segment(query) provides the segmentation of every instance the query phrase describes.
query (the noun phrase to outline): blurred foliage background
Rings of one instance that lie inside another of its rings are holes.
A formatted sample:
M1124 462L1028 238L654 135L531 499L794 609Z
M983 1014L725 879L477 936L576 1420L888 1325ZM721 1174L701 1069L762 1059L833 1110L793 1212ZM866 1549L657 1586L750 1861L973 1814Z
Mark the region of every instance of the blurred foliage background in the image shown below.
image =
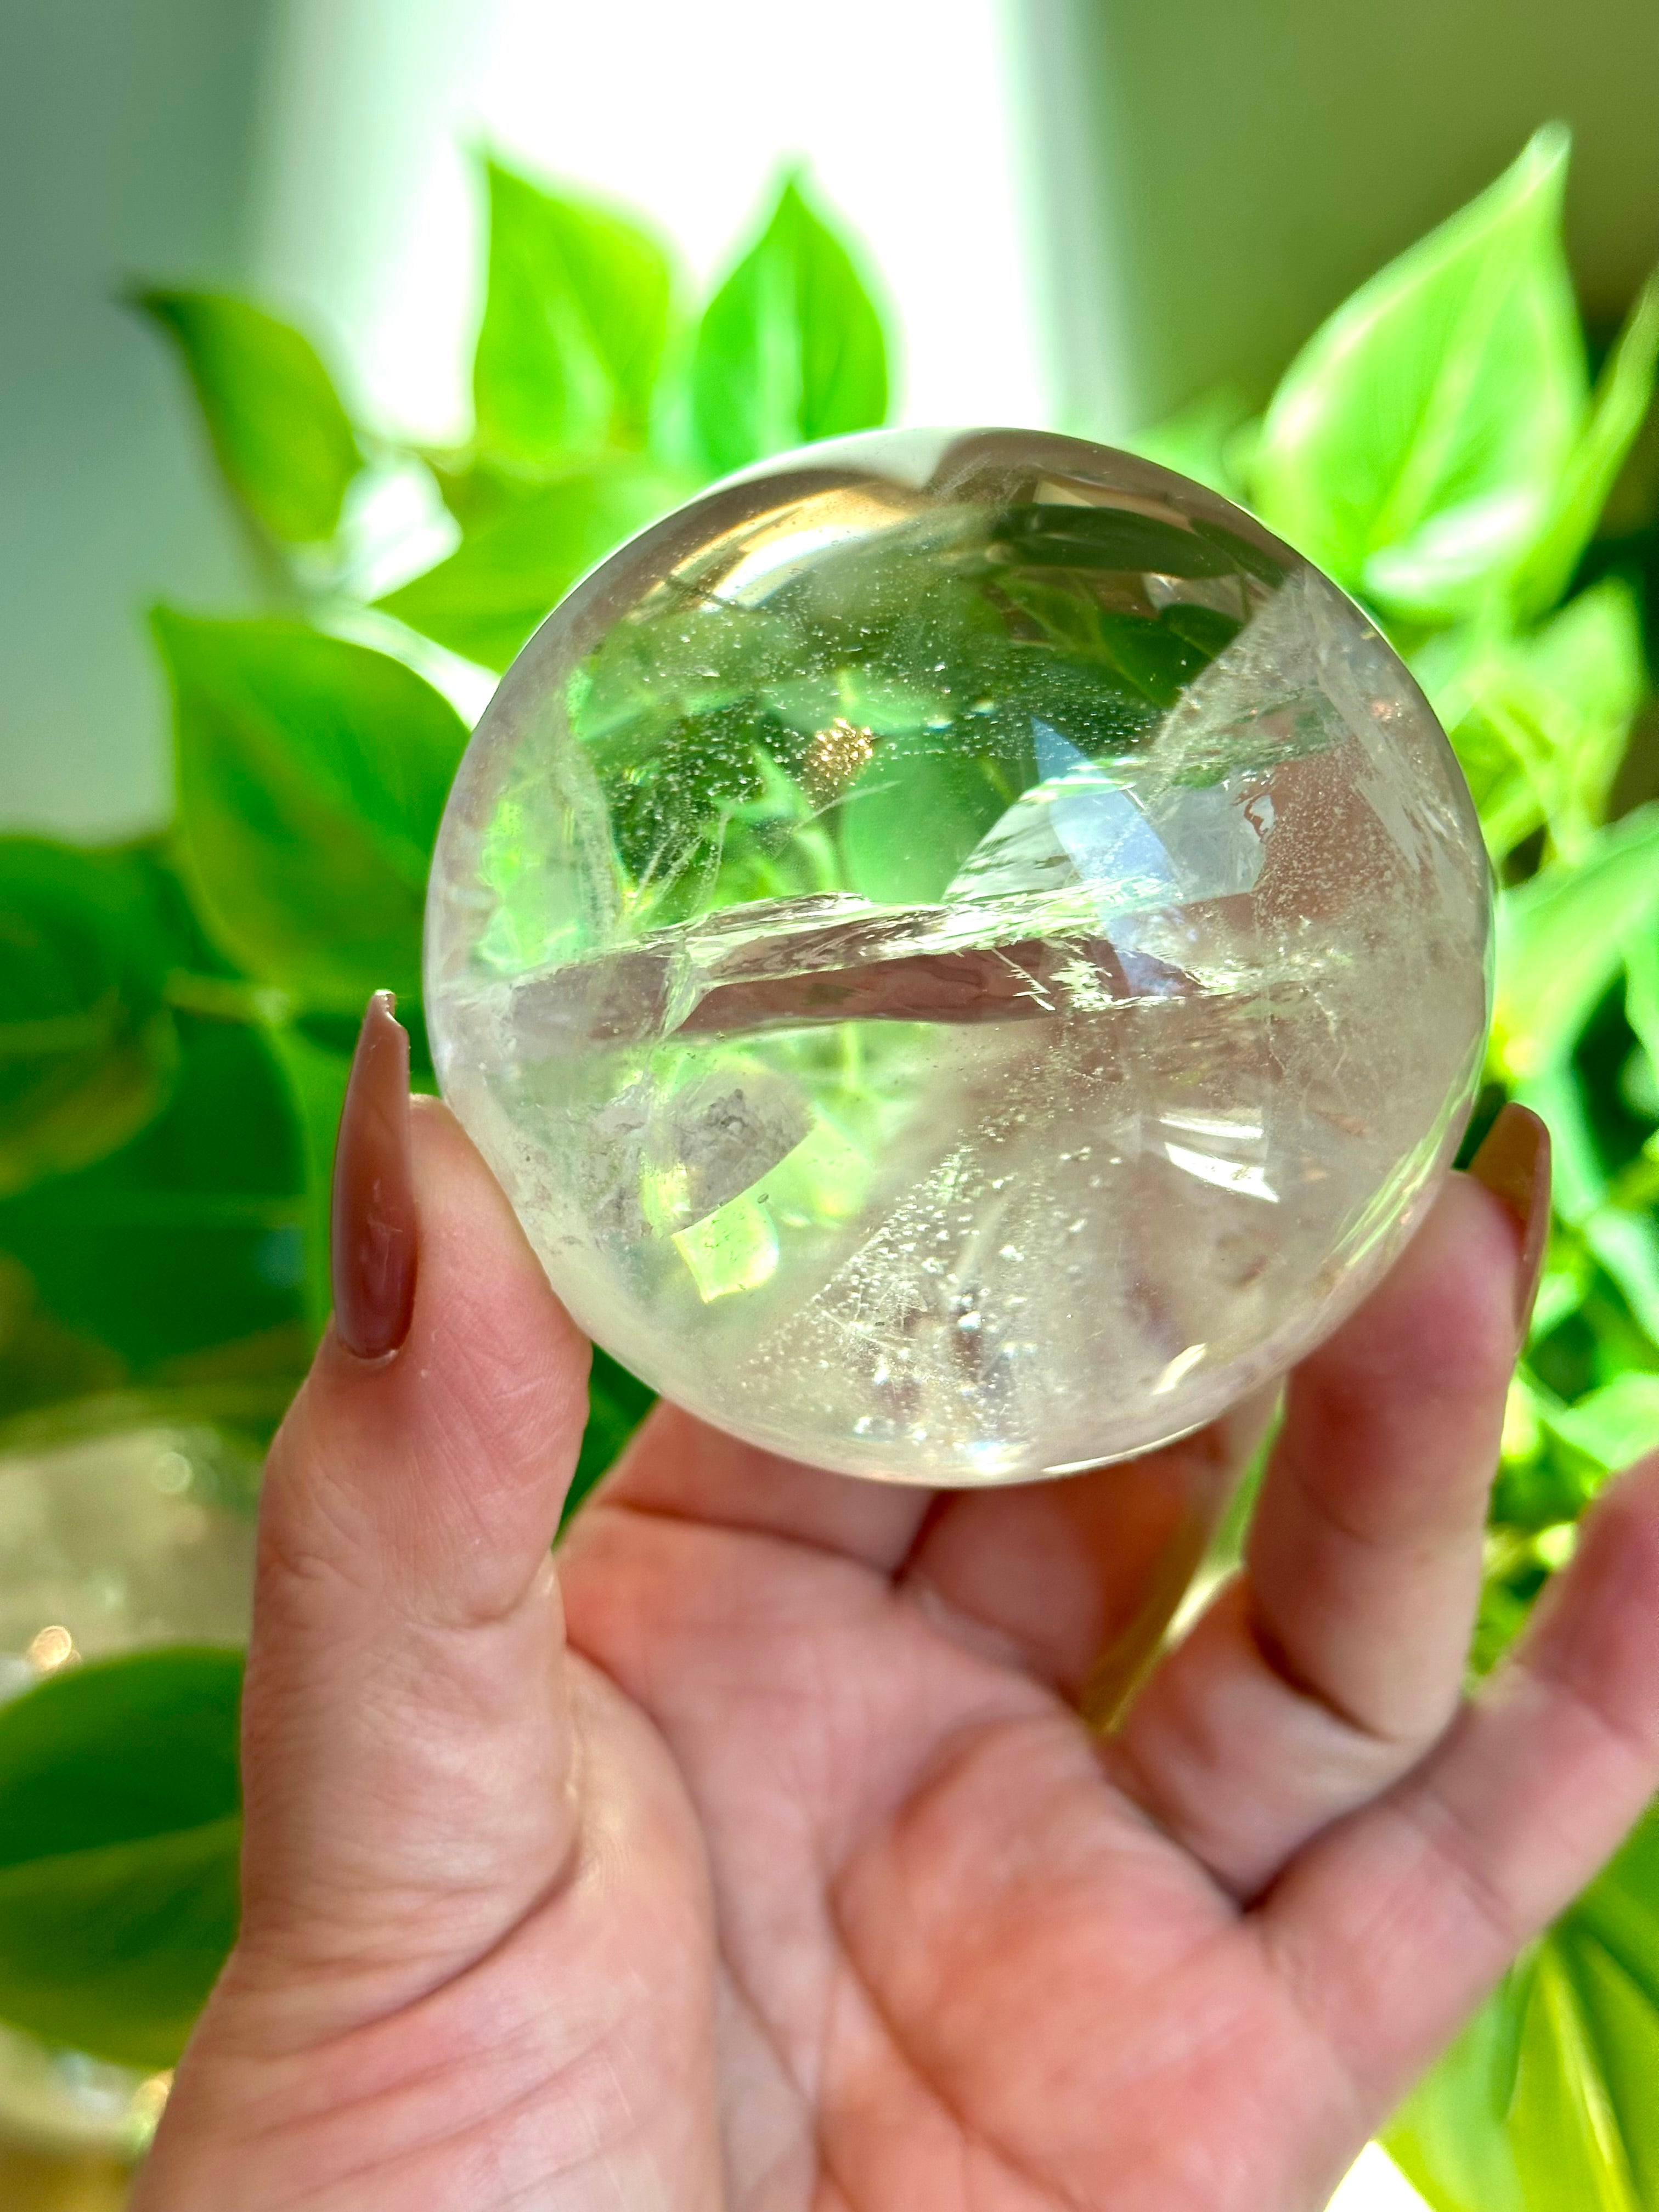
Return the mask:
M888 408L887 338L865 270L803 176L789 175L726 273L701 301L665 243L630 217L484 160L490 244L466 442L432 450L352 416L309 337L250 301L207 290L141 288L131 301L179 370L268 601L252 617L160 607L152 630L173 702L175 814L166 833L112 847L0 838L0 1454L165 1423L210 1430L251 1466L297 1382L326 1312L326 1184L351 1040L367 994L394 988L429 1083L419 1010L419 931L428 857L473 703L561 592L620 538L713 477L769 452L882 422ZM1531 1340L1509 1405L1474 1672L1489 1668L1573 1547L1577 1521L1611 1470L1659 1441L1659 791L1648 698L1659 592L1659 452L1649 418L1659 344L1659 292L1642 291L1613 343L1591 362L1561 242L1569 146L1547 129L1481 197L1370 280L1306 343L1256 417L1221 392L1163 426L1144 449L1242 499L1368 605L1407 657L1448 726L1476 795L1501 889L1498 1013L1474 1139L1507 1095L1544 1112L1558 1146L1557 1223ZM235 1924L235 1658L182 1647L62 1668L0 1706L0 2021L140 2070L172 2063ZM1525 1959L1392 2126L1391 2153L1441 2212L1659 2207L1659 1817L1648 1820L1607 1873ZM578 1491L608 1465L647 1402L638 1383L600 1358Z

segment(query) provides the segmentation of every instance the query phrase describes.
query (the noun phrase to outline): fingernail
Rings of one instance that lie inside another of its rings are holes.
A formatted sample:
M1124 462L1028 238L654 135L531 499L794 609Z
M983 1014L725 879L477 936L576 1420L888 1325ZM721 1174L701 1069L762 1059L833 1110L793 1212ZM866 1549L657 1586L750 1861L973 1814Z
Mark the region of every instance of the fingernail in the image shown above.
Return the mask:
M1550 1137L1544 1121L1528 1109L1511 1102L1503 1108L1470 1162L1468 1172L1500 1199L1515 1218L1521 1234L1521 1255L1516 1287L1516 1310L1518 1334L1524 1342L1537 1292L1550 1224Z
M416 1250L409 1090L410 1043L407 1033L394 1018L394 994L382 990L368 1000L352 1066L337 1135L331 1198L331 1260L336 1334L356 1355L365 1359L380 1358L404 1342L412 1312Z

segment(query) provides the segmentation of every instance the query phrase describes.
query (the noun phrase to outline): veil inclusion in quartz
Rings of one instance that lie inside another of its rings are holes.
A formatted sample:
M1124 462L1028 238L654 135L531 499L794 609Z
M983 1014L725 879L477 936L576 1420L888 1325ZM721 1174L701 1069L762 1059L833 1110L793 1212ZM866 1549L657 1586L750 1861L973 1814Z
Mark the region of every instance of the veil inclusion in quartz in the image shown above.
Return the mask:
M594 1338L665 1395L740 1437L827 1468L921 1483L998 1482L1129 1455L1194 1427L1299 1357L1356 1303L1413 1226L1461 1129L1480 1066L1490 994L1488 866L1468 795L1445 738L1406 670L1358 608L1293 552L1216 495L1141 460L1054 435L900 433L839 441L788 456L712 491L632 540L565 600L511 668L466 754L438 843L428 920L428 1011L443 1090L502 1182L557 1291Z

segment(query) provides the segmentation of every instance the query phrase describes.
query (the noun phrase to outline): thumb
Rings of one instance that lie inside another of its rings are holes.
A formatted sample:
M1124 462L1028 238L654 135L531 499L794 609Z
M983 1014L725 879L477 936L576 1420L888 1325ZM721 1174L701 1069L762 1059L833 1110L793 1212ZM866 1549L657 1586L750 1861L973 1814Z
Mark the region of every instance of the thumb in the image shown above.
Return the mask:
M342 1117L335 1170L334 1321L272 1449L262 1499L254 1616L244 1706L245 1912L234 1972L328 1988L346 2009L399 2005L482 1954L556 1880L574 1844L572 1745L562 1608L550 1552L585 1423L587 1346L553 1294L498 1186L447 1109L408 1096L408 1040L383 993L369 1002Z

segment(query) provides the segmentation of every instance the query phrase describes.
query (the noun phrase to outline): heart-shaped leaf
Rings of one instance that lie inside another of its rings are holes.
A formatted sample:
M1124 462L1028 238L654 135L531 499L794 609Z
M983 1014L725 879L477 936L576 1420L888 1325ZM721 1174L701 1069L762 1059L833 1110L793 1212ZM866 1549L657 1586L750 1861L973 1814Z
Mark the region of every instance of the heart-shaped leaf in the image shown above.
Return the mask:
M0 838L0 1198L98 1159L122 1145L161 1110L171 1088L177 1060L177 1032L162 999L171 951L138 864L129 854L87 853L41 838Z
M177 1646L78 1667L51 1678L0 1710L0 2016L52 2040L146 2068L173 2064L222 1965L236 1929L240 1816L236 1741L242 1661L235 1652Z
M201 291L150 289L136 294L134 303L176 343L191 381L219 465L234 494L264 527L282 541L301 543L327 539L337 527L344 492L363 461L349 419L315 349L301 333L245 300Z
M793 178L786 183L763 235L727 277L704 313L691 368L691 407L696 434L710 469L725 474L768 453L879 424L885 416L889 394L885 344L880 318L845 245L814 211Z
M161 610L155 623L174 694L179 856L201 913L214 936L246 970L309 1008L356 1014L377 987L417 995L422 908L429 854L467 732L449 702L403 664L365 647L283 621L204 622Z
M1556 125L1538 133L1514 165L1482 195L1362 286L1310 339L1276 389L1250 461L1253 501L1265 520L1345 584L1396 611L1433 619L1457 612L1510 577L1545 531L1568 458L1579 441L1588 393L1583 343L1561 239L1561 210L1568 158L1567 134Z
M478 444L485 452L519 465L541 470L571 453L604 443L635 447L644 442L670 322L672 275L665 249L637 224L588 200L546 191L496 162L487 167L489 212L489 285L472 374Z

